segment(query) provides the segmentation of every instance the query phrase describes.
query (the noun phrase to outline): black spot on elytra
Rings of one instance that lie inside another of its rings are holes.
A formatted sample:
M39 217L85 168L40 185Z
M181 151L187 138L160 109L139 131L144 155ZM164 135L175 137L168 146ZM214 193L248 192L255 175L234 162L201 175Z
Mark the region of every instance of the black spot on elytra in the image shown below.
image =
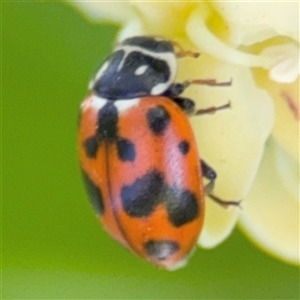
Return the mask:
M125 162L128 161L132 162L135 160L136 154L135 145L130 140L121 138L122 139L118 140L117 145L118 155L121 161Z
M180 190L176 188L171 188L173 189L169 189L168 196L166 203L167 210L169 214L168 215L170 221L175 227L179 227L185 224L194 220L199 214L199 207L196 196L188 190Z
M200 210L196 195L187 189L183 190L175 186L169 186L165 181L162 173L157 170L153 170L135 180L131 185L124 186L121 191L121 198L124 211L129 215L133 217L149 217L154 211L159 204L164 204L168 213L168 219L175 227L179 227L194 220L199 216Z
M184 155L185 155L189 152L190 148L190 145L188 141L186 140L184 140L180 142L178 146L179 147L179 151Z
M118 111L113 102L112 101L108 101L99 111L98 115L98 119L97 136L99 140L115 140L118 135Z
M86 152L86 155L90 158L96 158L98 150L103 141L109 142L110 143L118 141L118 111L113 102L109 100L98 112L98 118L96 127L96 131L95 135L88 138L84 141L83 146Z
M170 240L151 240L146 243L145 243L144 247L146 251L150 256L154 257L159 260L164 260L168 258L178 251L180 247L178 243L174 241Z
M132 185L128 186L124 186L121 191L121 196L123 207L127 214L134 217L138 217L149 216L153 211L157 205L160 201L161 194L164 187L164 182L162 174L156 170L154 170L138 178Z
M151 131L156 135L162 135L168 126L170 122L170 115L162 105L159 105L155 107L148 110L147 115L147 119L148 125Z
M97 153L98 147L98 143L97 139L93 136L89 138L88 138L84 141L83 146L85 150L86 154L89 158L95 158Z
M89 177L83 170L82 172L83 179L89 198L90 202L98 215L102 215L104 212L104 203L103 196L101 190Z

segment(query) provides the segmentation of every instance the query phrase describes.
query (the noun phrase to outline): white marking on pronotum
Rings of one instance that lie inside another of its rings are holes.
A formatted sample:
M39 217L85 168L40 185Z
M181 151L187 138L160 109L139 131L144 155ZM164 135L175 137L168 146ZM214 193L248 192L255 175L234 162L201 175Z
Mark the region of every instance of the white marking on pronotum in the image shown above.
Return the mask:
M110 61L106 61L100 68L97 72L96 74L89 83L88 89L91 90L93 87L96 81L99 80L99 79L106 70L108 67L110 63Z
M134 98L136 99L124 100L118 100L114 102L114 104L117 109L119 113L123 113L124 112L130 108L137 105L138 104L140 100L139 98Z
M139 67L135 70L134 75L138 76L141 75L145 73L148 67L147 65L143 65Z
M167 52L156 52L147 50L140 47L138 46L124 45L117 48L116 51L118 50L122 50L124 51L124 55L119 65L117 70L120 71L122 68L126 60L126 58L130 53L135 51L154 58L160 60L165 61L168 65L170 73L168 80L164 83L159 84L159 86L153 89L153 93L150 94L156 95L160 94L166 90L172 83L174 81L177 69L177 60L175 55L174 52L169 51Z
M161 94L165 91L166 91L169 86L169 84L165 82L166 83L160 83L156 85L152 88L150 93L152 94L150 95L157 95Z
M81 105L81 110L84 111L90 108L97 112L100 109L106 104L108 100L104 98L99 97L95 95L91 95L85 99Z

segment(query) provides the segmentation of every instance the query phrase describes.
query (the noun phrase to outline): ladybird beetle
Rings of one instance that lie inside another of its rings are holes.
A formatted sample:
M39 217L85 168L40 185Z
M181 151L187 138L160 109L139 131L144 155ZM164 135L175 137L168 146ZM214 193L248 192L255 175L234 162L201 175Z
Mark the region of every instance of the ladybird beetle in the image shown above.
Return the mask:
M218 83L213 80L195 80L178 83L174 83L177 67L177 59L184 56L198 57L197 53L185 52L175 43L155 37L139 36L125 39L104 62L90 83L90 94L81 105L79 125L79 154L83 177L89 198L105 230L120 243L142 257L162 268L175 269L185 264L196 243L203 225L205 188L202 182L202 175L211 181L207 189L212 189L216 174L204 161L200 160L194 136L187 115L207 113L229 107L229 104L219 107L213 107L203 110L195 111L195 104L191 99L180 97L181 93L191 84L230 85L230 82ZM224 204L220 198L210 196L219 203Z

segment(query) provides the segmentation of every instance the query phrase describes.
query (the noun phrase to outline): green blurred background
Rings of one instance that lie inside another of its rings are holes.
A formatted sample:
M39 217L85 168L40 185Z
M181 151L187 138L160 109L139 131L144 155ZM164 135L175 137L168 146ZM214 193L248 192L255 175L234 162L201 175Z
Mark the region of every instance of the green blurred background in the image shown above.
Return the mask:
M237 299L266 298L270 299L299 298L299 269L275 260L261 252L237 230L227 241L217 248L209 251L198 248L186 268L173 272L159 270L128 252L116 243L102 231L89 204L82 184L78 166L76 147L77 116L80 103L85 95L88 81L101 60L110 52L117 28L111 25L98 25L89 23L70 7L60 2L2 2L2 119L3 162L2 249L2 299L9 299L198 299Z

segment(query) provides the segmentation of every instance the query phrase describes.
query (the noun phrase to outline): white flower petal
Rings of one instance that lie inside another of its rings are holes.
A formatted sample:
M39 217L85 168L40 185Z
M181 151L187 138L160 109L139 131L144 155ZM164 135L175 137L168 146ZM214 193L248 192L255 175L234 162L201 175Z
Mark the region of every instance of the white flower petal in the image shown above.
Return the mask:
M276 97L274 97L274 101L276 110L276 121L273 130L274 135L281 144L281 146L298 160L299 160L299 91L293 95L291 89L287 88L282 90L280 94Z
M269 79L267 73L263 70L255 70L254 73L255 79L259 86L264 87L268 92L272 98L275 106L275 113L276 117L274 126L272 130L272 133L284 149L297 160L299 160L299 90L299 80L300 78L291 84L284 84L275 82Z
M299 196L299 164L285 152L280 147L272 138L267 147L252 189L244 201L240 224L249 237L263 249L273 255L293 264L299 264L299 215L300 211L298 198ZM298 193L294 194L296 181L298 182ZM286 164L283 171L282 163ZM288 176L283 181L282 176ZM294 171L297 167L298 172ZM292 181L287 184L290 179ZM277 161L282 159L284 161Z
M67 0L68 3L74 7L88 19L95 22L99 22L108 21L117 23L121 24L126 23L130 21L136 17L133 9L132 9L127 1L120 2L100 1L87 1L83 0L79 1L75 1Z
M136 18L126 24L121 30L118 34L117 41L121 42L125 39L131 37L143 35L145 35L145 30L143 24L139 18Z
M206 197L205 202L205 215L204 226L202 231L198 240L198 245L204 248L211 248L216 246L219 244L229 236L236 224L237 220L239 216L239 208L233 206L226 208L224 208L218 204L208 197Z
M184 94L196 101L197 109L223 105L230 101L232 108L218 112L212 115L203 115L192 117L191 120L201 158L214 168L218 174L214 194L225 200L242 200L249 190L255 177L264 148L264 144L271 130L274 120L274 113L272 100L266 92L256 86L249 69L222 63L207 55L203 54L197 59L186 58L181 60L179 68L181 81L188 78L214 78L218 81L228 81L231 77L233 81L231 87L221 87L191 86ZM235 207L229 210L225 210L208 200L204 228L200 238L200 245L207 247L213 247L227 237L235 223L239 209ZM215 223L215 218L219 218L219 223ZM222 226L216 226L221 222Z
M274 148L274 160L276 160L276 164L278 172L279 177L280 175L281 182L285 189L291 193L293 198L299 201L300 201L299 196L300 177L299 170L299 161L298 161L293 157L286 152L285 152L283 148L278 145L277 146L275 150Z
M233 26L247 25L249 29L250 27L259 28L267 28L267 27L276 31L277 35L283 35L288 36L295 40L299 40L299 1L284 1L278 0L260 1L254 2L245 0L241 0L237 2L211 1L211 5L224 17L227 23L232 24L230 23L236 24ZM259 43L259 40L255 41Z
M261 42L265 39L273 37L279 33L271 27L256 25L251 26L247 23L228 23L230 37L226 44L209 29L208 24L208 20L214 16L202 3L200 9L193 11L187 25L187 34L193 42L200 50L211 54L221 60L241 65L245 65L249 67L261 67L270 71L269 77L278 82L283 82L287 83L295 81L299 74L299 45L290 43L288 44L269 47L263 51L258 55L244 52L237 50L239 43L246 43L247 46L251 43L257 43Z
M193 12L188 21L186 29L189 37L192 42L199 48L201 52L209 53L222 61L250 67L262 67L267 68L271 65L272 61L269 57L259 56L239 51L230 46L227 45L223 42L216 36L210 31L206 24L206 20L209 16L204 12L199 9L194 11Z
M251 45L259 43L277 36L277 35L276 31L271 28L267 27L269 26L257 25L238 24L232 23L226 23L228 27L230 32L230 36L229 41L232 46L232 47L237 48L241 46L241 45L246 46L251 46Z
M159 1L132 1L131 3L136 10L139 17L143 20L143 24L146 31L148 35L156 35L168 37L177 36L184 34L186 20L193 6L193 4L189 2Z
M299 65L299 46L294 44L288 44L280 45L276 46L272 46L265 49L261 54L265 56L272 57L273 59L273 64L269 73L270 78L277 82L288 83L294 82L298 78L300 70Z
M262 156L265 142L271 131L274 120L274 112L272 100L266 92L256 86L250 71L246 68L238 67L219 62L204 54L197 59L186 59L180 63L186 66L180 73L180 78L213 78L219 81L233 80L231 87L218 87L196 86L190 87L185 94L196 101L197 108L205 108L213 106L219 106L231 102L231 108L217 112L213 115L209 114L192 117L191 121L198 145L201 157L214 167L219 175L216 187L217 194L226 199L240 199L246 195L250 188Z

